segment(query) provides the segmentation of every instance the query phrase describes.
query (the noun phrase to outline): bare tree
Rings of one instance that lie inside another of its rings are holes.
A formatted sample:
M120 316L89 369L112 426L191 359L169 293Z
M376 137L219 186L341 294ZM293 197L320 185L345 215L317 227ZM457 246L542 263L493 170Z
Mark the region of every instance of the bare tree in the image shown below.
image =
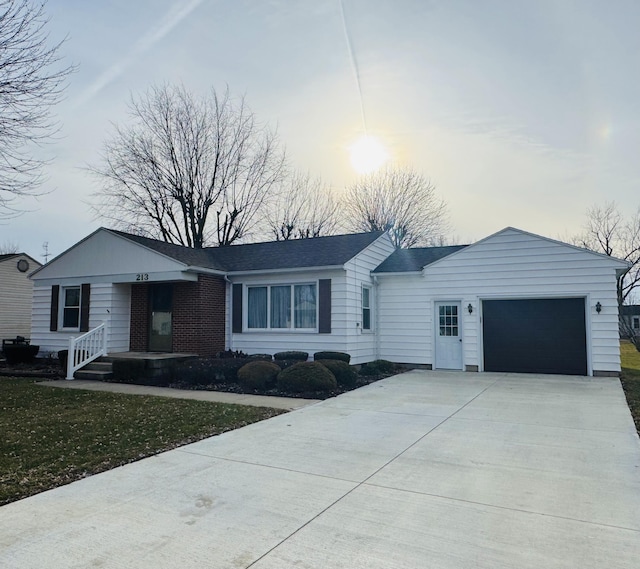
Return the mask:
M59 52L62 42L48 46L48 35L46 31L48 20L44 13L44 3L33 3L28 0L0 0L0 216L7 217L18 212L14 204L17 198L37 194L37 188L43 181L42 168L46 160L32 156L32 144L43 144L58 128L52 118L51 109L61 99L65 86L65 81L73 67L62 67Z
M208 244L229 245L248 235L271 195L270 191L282 180L285 159L275 133L259 123L243 99L233 99L227 89L221 96L213 89L208 97L196 98L183 87L165 85L151 88L145 95L129 103L131 122L124 126L116 126L114 135L105 143L101 166L89 168L104 181L102 189L96 193L95 211L121 228L190 247L201 248Z
M622 306L636 300L636 292L640 286L640 208L632 215L625 218L614 202L609 202L601 206L594 206L587 210L587 218L583 232L572 241L577 244L586 248L625 260L630 264L629 268L617 277L617 298L620 311ZM634 340L635 347L640 351L640 337L634 335L634 331L625 319L620 318L620 326L624 334Z
M412 169L404 168L387 168L373 174L362 177L348 189L344 202L344 207L350 229L358 231L369 231L380 230L389 231L396 248L420 245L430 245L442 241L449 227L445 202L437 197L434 186L428 178Z
M266 215L269 231L276 240L285 240L318 237L335 233L338 225L338 205L328 187L323 184L320 178L311 178L309 173L293 172L285 181L276 199Z
M0 244L0 255L7 254L15 254L19 252L19 246L17 242L11 241L6 241Z

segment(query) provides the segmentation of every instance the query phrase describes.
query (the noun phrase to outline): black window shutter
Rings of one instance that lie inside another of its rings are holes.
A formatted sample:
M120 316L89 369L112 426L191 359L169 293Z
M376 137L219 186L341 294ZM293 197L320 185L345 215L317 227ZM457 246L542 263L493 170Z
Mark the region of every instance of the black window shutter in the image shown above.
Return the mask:
M331 333L331 279L319 279L319 321L318 332L325 334Z
M80 319L80 332L87 332L89 329L89 319L90 297L90 291L91 287L90 284L81 284L81 296Z
M58 327L58 316L59 294L60 289L59 285L53 285L51 291L51 298L50 321L50 331L57 331Z
M242 296L243 288L243 284L232 284L232 333L242 333L242 323L243 319L242 310L243 301Z

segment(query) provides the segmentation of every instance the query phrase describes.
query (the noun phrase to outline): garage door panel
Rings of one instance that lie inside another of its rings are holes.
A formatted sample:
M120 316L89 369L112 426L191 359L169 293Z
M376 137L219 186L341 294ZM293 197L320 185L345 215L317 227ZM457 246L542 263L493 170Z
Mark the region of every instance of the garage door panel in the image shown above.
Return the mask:
M587 369L585 310L584 298L562 298L560 299L537 299L491 300L483 301L483 328L484 370L489 371L586 375Z

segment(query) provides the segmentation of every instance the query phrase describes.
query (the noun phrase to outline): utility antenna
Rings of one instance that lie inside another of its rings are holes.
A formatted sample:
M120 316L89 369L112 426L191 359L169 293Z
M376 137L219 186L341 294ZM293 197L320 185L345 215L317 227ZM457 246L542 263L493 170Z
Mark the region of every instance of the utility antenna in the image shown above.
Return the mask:
M48 246L48 241L46 242L44 242L42 246L44 251L43 256L45 261L45 265L48 261L48 257L50 256Z

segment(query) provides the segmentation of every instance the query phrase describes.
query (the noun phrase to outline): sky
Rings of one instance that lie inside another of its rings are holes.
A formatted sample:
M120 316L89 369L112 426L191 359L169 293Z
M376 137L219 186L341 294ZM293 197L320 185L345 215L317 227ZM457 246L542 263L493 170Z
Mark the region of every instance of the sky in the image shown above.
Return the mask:
M449 207L452 240L472 243L509 225L554 238L578 233L590 206L614 200L623 211L634 212L640 204L640 3L635 0L386 0L111 0L107 1L49 0L46 7L52 41L67 37L60 54L75 67L64 100L54 109L61 130L46 149L52 158L45 170L44 196L21 201L24 215L0 222L0 245L9 242L41 261L45 241L51 257L62 252L106 222L95 218L89 205L100 184L85 168L99 163L102 146L116 124L127 124L127 102L155 84L180 83L197 95L214 88L243 96L259 119L277 129L292 166L320 177L339 194L358 177L350 162L349 148L364 133L376 137L386 148L393 163L415 169L429 177Z

